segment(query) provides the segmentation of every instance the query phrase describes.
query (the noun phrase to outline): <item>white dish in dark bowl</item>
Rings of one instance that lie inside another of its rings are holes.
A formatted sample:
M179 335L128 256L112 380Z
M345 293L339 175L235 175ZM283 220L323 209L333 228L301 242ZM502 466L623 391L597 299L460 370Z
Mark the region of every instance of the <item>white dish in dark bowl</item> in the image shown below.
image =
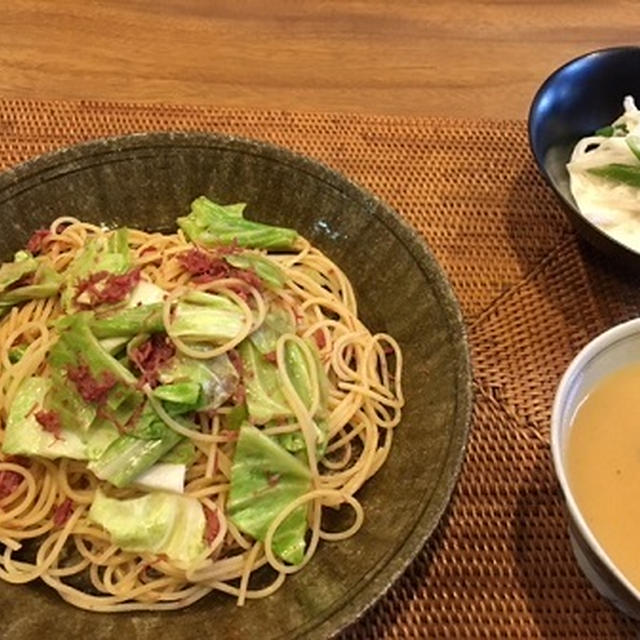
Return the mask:
M528 121L529 141L535 159L540 171L565 206L568 217L579 233L595 246L629 266L640 267L640 253L617 241L582 215L571 193L569 175L566 166L575 145L580 139L611 123L621 114L624 96L631 95L640 99L640 47L627 46L604 49L591 52L570 61L551 74L536 93L530 109Z

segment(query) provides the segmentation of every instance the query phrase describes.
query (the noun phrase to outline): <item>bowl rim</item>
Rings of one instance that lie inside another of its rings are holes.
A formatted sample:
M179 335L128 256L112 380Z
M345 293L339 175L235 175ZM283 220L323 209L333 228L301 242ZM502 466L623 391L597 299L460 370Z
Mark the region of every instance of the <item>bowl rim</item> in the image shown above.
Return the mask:
M573 494L566 470L561 435L564 409L575 378L581 373L585 366L608 347L633 335L640 334L640 318L633 318L608 329L588 342L573 359L565 371L557 388L552 408L550 434L552 459L556 476L560 484L570 517L588 546L615 577L640 604L640 590L634 586L611 559L590 528Z
M587 58L625 52L636 52L640 54L640 45L617 45L610 47L605 47L589 51L574 57L551 72L537 89L530 104L527 116L527 134L529 147L539 172L564 206L569 208L572 213L578 216L580 223L586 227L590 236L596 236L608 245L610 250L614 250L630 260L640 260L640 249L636 250L624 244L607 233L583 215L574 200L566 198L564 194L560 192L550 177L544 164L544 157L539 156L534 140L533 127L534 115L544 95L557 76L573 65Z
M548 179L542 164L543 159L539 157L533 144L532 117L548 87L560 73L577 63L587 58L623 52L629 52L633 51L640 52L640 45L617 45L615 46L598 48L576 56L565 62L551 72L542 83L535 92L528 110L527 119L528 142L533 155L542 174Z
M357 621L389 591L417 556L442 522L444 514L449 507L462 470L472 426L473 382L471 358L467 330L458 299L447 274L421 234L390 205L358 182L309 155L268 141L202 129L141 131L90 139L55 148L0 171L0 203L12 197L23 181L34 180L39 184L51 177L58 177L65 165L91 157L115 154L125 150L201 145L233 148L254 155L265 155L271 160L295 167L334 188L343 188L346 195L362 198L365 212L380 211L380 219L414 259L437 294L454 331L458 336L456 377L460 383L455 398L455 412L452 421L452 435L445 450L439 475L434 484L428 501L401 543L395 545L387 563L374 571L373 575L353 597L347 598L312 628L305 626L292 630L296 637L313 638L333 637ZM431 517L427 512L427 504L434 500L439 503ZM428 277L430 269L437 273L438 278Z

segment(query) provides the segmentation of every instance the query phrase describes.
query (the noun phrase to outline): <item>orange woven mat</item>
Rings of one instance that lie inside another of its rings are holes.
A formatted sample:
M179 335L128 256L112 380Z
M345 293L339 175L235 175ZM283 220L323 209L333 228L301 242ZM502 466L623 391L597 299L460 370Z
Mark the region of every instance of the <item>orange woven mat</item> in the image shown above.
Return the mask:
M590 638L635 637L633 624L609 606L583 578L570 552L559 489L553 477L548 444L549 410L557 380L572 357L596 333L639 312L640 297L633 296L636 283L575 237L553 196L538 175L528 149L524 123L237 111L190 107L93 103L70 103L0 102L0 166L5 167L59 146L86 139L146 130L199 130L231 133L273 142L306 153L339 170L385 199L422 233L453 282L468 325L475 375L476 397L471 436L463 472L445 518L421 554L382 600L344 634L343 639L386 638Z

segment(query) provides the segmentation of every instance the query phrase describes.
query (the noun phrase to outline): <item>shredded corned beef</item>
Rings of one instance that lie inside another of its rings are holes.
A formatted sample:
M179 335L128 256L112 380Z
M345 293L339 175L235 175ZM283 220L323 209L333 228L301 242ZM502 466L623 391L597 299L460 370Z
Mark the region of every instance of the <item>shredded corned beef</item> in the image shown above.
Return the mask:
M273 487L277 486L279 482L281 477L279 473L267 473L267 482L269 486L273 488Z
M231 267L227 262L218 257L197 249L191 249L178 254L178 260L183 268L192 276L199 277L209 275L214 279L217 277L225 277Z
M263 355L264 359L273 364L277 364L277 355L275 351L271 351Z
M68 521L72 514L74 510L74 503L70 498L66 498L55 510L53 518L54 525L59 528L63 526Z
M228 287L230 291L232 291L242 299L245 303L249 304L251 301L251 297L249 292L246 288L241 285L233 285Z
M101 271L90 275L76 285L75 301L81 308L90 309L103 304L112 304L123 301L140 281L140 268L137 267L120 276L105 271Z
M140 276L141 270L137 267L122 275L113 275L107 278L105 285L100 294L100 302L105 303L113 303L122 301L140 281Z
M197 249L190 249L178 255L178 259L182 267L191 275L194 282L199 283L204 283L231 277L231 273L233 269L225 260L217 255L213 255Z
M67 369L68 378L75 384L76 388L84 400L88 403L103 404L107 395L117 382L114 375L107 371L102 372L99 380L92 375L88 365L82 363L75 367L69 366Z
M149 383L153 388L158 382L158 378L159 372L163 365L172 358L175 354L176 349L173 343L166 334L154 334L151 338L132 350L130 355L132 360L142 374L142 383Z
M205 539L207 544L211 544L218 534L220 529L220 525L217 513L206 507L204 509L206 520L205 535Z
M324 333L321 329L317 329L314 333L314 338L319 349L323 349L326 345L326 341Z
M246 399L246 388L244 383L239 383L236 388L233 394L232 399L235 405L240 405L245 403Z
M42 228L37 230L32 234L27 243L26 249L34 255L39 254L43 250L44 246L44 241L51 233L49 229L45 228Z
M245 282L250 286L255 288L261 291L263 283L260 278L253 270L241 269L234 268L234 270L231 277L234 277L241 280Z
M106 278L110 275L108 271L100 271L95 273L91 274L84 279L78 282L76 286L76 297L85 292L86 291L92 292L96 284Z
M236 349L230 349L227 353L229 359L236 370L241 380L244 375L244 367L242 359L240 355Z
M227 352L227 354L239 377L239 381L234 392L233 391L232 399L235 405L243 404L246 399L246 388L243 381L245 376L244 365L241 357L236 349L232 349Z
M14 471L8 470L0 471L0 499L4 499L15 491L20 485L23 479L22 475Z
M178 259L183 268L192 276L192 280L197 283L205 283L228 278L236 278L259 290L262 288L262 281L253 270L239 269L230 265L220 256L236 253L239 248L231 246L217 249L215 254L208 253L198 249L190 249L178 255ZM232 289L244 298L246 297L246 291L242 288Z
M43 427L44 430L52 434L57 439L61 439L61 425L60 418L57 412L50 410L41 410L35 413L35 418L39 424Z

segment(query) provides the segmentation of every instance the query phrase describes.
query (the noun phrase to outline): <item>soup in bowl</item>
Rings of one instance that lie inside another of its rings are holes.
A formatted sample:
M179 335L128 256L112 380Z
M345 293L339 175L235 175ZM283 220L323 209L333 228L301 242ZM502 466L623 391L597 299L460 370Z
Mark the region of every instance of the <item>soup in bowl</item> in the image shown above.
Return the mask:
M572 548L582 570L598 591L629 616L640 619L640 557L637 552L637 542L640 525L640 413L638 390L640 383L640 319L634 319L609 329L585 346L572 362L560 382L552 411L551 442L555 470L564 494L569 517L569 528Z

